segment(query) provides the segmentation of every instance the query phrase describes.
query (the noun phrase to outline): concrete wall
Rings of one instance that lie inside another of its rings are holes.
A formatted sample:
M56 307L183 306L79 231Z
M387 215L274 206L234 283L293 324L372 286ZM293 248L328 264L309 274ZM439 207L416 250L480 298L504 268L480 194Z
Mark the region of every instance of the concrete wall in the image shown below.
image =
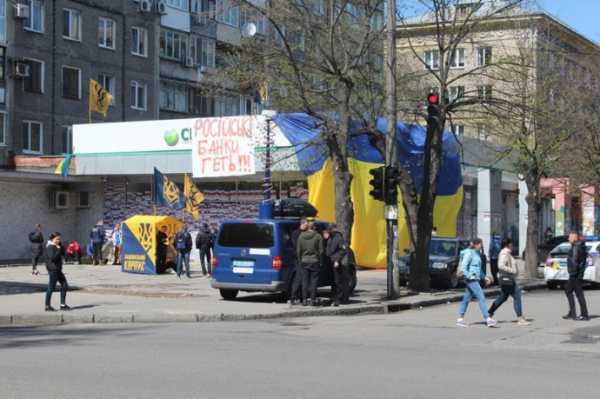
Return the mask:
M0 193L0 238L0 262L4 262L17 259L29 259L30 253L28 235L36 223L42 223L45 236L54 231L60 231L67 242L76 239L81 243L87 242L90 227L102 217L102 186L98 184L91 184L63 185L44 182L26 182L2 181ZM56 190L71 191L69 209L63 210L53 209L50 205L50 199L51 193ZM90 193L90 208L77 208L78 191L86 191Z

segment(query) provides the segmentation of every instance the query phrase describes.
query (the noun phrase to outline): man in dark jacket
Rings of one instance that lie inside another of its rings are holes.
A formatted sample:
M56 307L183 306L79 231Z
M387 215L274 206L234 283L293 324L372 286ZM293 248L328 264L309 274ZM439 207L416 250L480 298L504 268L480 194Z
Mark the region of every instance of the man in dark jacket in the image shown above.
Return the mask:
M46 293L45 302L45 311L56 311L51 305L51 297L53 292L56 287L57 282L61 283L60 308L62 310L70 310L70 307L66 303L66 296L68 288L67 280L62 271L63 262L62 260L64 252L62 248L60 233L52 233L49 237L49 241L46 250L46 265L49 277L49 282Z
M348 297L349 275L348 265L344 263L344 259L348 253L348 248L343 237L342 233L338 231L335 224L333 224L328 229L323 232L324 237L326 240L325 254L329 260L333 269L333 273L335 285L335 289L333 299L333 306L337 306Z
M308 296L310 293L311 304L318 307L317 295L317 291L319 279L319 274L321 266L321 261L323 254L323 240L320 234L315 231L313 222L309 222L306 230L301 233L298 239L297 250L297 259L299 259L303 272L302 294L304 307L308 305Z
M211 274L211 248L213 245L214 238L209 228L208 224L204 223L201 229L198 233L196 237L196 247L199 251L200 259L202 270L203 275Z
M187 278L191 278L190 273L190 253L193 248L193 244L191 235L188 231L186 226L184 225L181 231L178 232L175 238L175 246L177 253L177 276L180 277L182 273L182 262L185 266L186 274Z
M567 264L569 276L569 280L565 286L565 292L568 300L569 308L569 313L562 318L564 319L572 319L585 321L589 320L589 316L586 302L583 290L583 279L587 263L587 253L585 243L579 239L578 233L572 232L569 236L569 241L571 245L567 260ZM576 316L575 302L573 292L577 297L581 313L579 317Z
M167 254L168 241L167 228L166 226L162 226L157 233L156 240L156 268L158 273L162 273L166 272Z
M106 234L103 225L102 221L99 221L92 229L90 233L90 239L92 244L93 252L92 260L94 265L97 265L103 262L102 248L106 238Z
M290 304L293 305L298 302L302 302L303 270L299 259L297 256L298 241L300 234L308 229L308 223L306 218L301 218L299 228L294 231L291 236L292 244L294 251L293 257L294 259L294 265L295 267L291 286L290 299Z
M39 223L35 226L35 230L29 233L29 241L31 246L32 264L32 275L39 275L39 271L37 269L38 262L42 259L44 251L44 237L42 231L42 227Z

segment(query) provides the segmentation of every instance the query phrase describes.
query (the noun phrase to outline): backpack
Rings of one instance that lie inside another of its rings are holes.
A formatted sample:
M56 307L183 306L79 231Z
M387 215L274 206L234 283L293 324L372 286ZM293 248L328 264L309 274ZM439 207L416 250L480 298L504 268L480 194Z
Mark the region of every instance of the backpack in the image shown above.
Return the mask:
M178 233L176 237L175 246L178 251L183 251L187 250L187 238L185 233Z

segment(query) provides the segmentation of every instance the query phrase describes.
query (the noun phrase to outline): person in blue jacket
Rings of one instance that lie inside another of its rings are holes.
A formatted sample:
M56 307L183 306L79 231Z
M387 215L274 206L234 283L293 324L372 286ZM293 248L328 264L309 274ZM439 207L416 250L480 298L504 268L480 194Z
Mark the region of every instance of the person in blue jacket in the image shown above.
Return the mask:
M471 240L469 248L463 251L461 265L463 272L466 286L464 296L459 308L459 317L456 324L460 327L468 327L468 324L465 322L464 317L471 299L476 298L478 302L484 321L488 327L494 327L498 323L489 316L484 294L479 281L485 278L482 266L481 254L482 241L478 237Z
M499 276L498 278L499 273L498 262L499 256L501 249L501 237L494 232L490 241L488 253L490 260L491 273L493 278L493 285L499 285Z

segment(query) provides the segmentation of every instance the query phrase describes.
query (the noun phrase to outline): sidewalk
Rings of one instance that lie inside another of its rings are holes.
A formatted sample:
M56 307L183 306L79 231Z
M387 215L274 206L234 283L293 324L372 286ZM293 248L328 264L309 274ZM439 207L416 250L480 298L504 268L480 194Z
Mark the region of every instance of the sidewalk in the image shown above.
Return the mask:
M276 295L241 293L236 301L222 301L218 291L211 288L209 279L204 278L199 271L192 272L192 279L178 278L174 274L154 276L122 273L119 266L66 265L64 270L71 287L67 300L73 311L49 313L43 311L44 293L48 277L43 267L39 276L32 276L29 267L0 268L0 326L13 325L50 325L66 323L136 323L224 321L333 315L345 315L365 313L386 313L458 301L462 298L462 290L411 295L405 291L399 300L385 301L386 275L385 271L359 271L356 294L349 305L338 307L292 307L279 301ZM534 281L525 285L526 290L545 287L542 281ZM59 292L53 294L53 305L58 308ZM487 290L487 295L497 295L498 289ZM329 290L322 290L322 295L326 296Z

